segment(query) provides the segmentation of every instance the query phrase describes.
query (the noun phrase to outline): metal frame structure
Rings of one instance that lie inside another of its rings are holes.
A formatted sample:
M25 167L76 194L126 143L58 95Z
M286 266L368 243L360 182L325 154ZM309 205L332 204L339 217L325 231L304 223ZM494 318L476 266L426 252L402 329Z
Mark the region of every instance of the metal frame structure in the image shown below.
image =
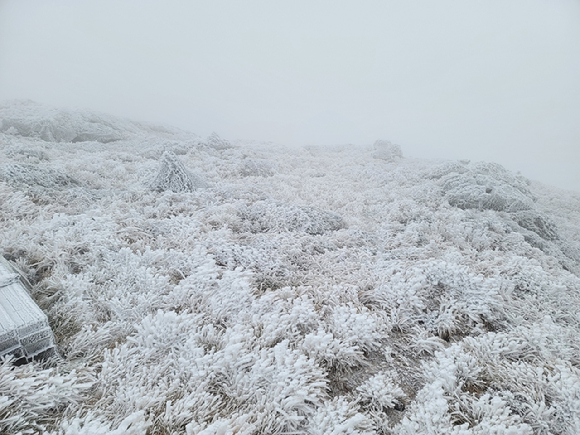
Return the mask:
M27 289L30 285L15 268L0 255L0 357L11 354L17 359L31 360L33 358L52 354L55 348L54 337L46 315L32 299Z

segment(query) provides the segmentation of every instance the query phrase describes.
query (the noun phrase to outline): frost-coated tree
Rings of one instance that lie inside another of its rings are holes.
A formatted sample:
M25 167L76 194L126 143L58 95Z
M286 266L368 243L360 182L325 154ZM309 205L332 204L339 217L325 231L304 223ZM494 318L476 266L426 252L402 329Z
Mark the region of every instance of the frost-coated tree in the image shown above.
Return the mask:
M315 147L288 149L270 144L227 142L214 135L204 140L180 130L147 125L86 112L63 111L27 102L14 102L0 106L0 253L24 271L33 286L33 297L50 318L60 354L56 359L15 367L9 358L0 364L0 433L85 434L248 434L580 434L580 195L540 185L491 163L449 162L403 159L400 147L378 140L374 147Z

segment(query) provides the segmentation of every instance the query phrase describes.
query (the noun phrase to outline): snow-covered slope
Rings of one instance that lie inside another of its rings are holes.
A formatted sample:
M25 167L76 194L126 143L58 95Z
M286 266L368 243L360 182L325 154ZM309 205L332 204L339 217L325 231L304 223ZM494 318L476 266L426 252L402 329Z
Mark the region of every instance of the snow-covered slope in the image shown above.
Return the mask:
M180 130L148 126L107 116L48 108L29 102L11 102L0 107L0 252L26 272L34 285L34 298L49 316L62 357L46 367L36 363L14 368L8 360L0 366L0 432L36 431L54 434L397 434L580 433L580 195L532 183L494 163L427 161L403 158L398 148L381 140L375 147L308 147L294 150L261 143L231 143L213 135L205 140Z

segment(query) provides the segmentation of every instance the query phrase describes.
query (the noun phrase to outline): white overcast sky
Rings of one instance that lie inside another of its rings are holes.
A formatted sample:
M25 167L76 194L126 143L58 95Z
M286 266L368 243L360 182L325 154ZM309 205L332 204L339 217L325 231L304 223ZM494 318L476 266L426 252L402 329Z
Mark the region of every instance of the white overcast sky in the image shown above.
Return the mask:
M25 99L63 107L82 107L140 120L171 124L204 136L214 131L229 139L253 139L288 144L369 144L380 138L399 143L407 156L496 161L510 169L546 183L580 191L580 0L509 0L255 1L37 0L0 0L0 100Z

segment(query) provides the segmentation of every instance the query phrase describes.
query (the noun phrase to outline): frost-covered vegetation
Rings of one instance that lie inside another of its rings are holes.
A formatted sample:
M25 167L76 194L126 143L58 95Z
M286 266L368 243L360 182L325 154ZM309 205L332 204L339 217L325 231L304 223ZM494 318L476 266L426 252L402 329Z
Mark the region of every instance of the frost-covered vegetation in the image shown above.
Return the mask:
M59 358L14 367L8 359L0 364L0 433L97 434L580 434L580 194L544 187L491 163L427 161L404 158L399 147L384 141L368 147L314 147L287 149L268 144L228 142L215 134L205 139L176 129L160 128L96 114L56 110L28 102L12 102L0 107L0 252L24 271L33 286L33 297L49 316L58 344Z

